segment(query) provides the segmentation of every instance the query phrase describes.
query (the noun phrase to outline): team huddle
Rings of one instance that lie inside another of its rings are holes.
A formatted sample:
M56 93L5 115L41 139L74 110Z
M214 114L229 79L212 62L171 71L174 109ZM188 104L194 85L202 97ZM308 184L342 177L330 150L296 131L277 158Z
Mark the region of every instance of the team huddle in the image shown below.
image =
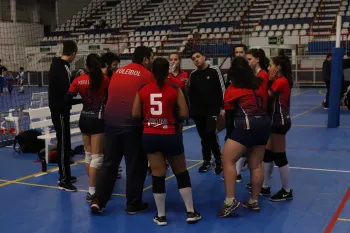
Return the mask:
M227 74L227 78L223 78L219 69L213 67L205 61L205 55L199 51L192 52L191 58L197 69L189 75L181 70L181 56L176 53L170 55L168 59L160 57L153 59L153 53L150 48L142 46L135 49L131 64L116 70L110 78L103 74L100 56L91 53L87 59L87 73L76 78L71 85L64 101L69 104L78 93L83 97L83 109L79 123L83 138L86 153L85 164L90 179L89 190L86 200L90 202L91 212L97 214L103 211L111 197L118 173L118 168L124 156L126 165L126 213L134 214L148 210L148 204L142 201L142 195L148 162L152 173L152 184L157 213L153 219L155 223L162 226L167 224L165 207L166 191L165 185L167 164L171 167L176 178L179 191L186 208L186 221L191 224L203 219L194 207L190 176L186 166L182 130L185 122L189 117L193 118L202 141L203 163L199 171L204 172L210 169L212 152L215 159L215 174L223 173L226 195L223 205L216 215L224 218L241 205L235 198L235 183L243 180L240 174L246 159L250 170L250 182L245 185L250 191L251 197L243 203L243 207L256 211L260 210L258 199L259 195L270 196L271 201L293 200L293 193L289 186L289 167L286 155L286 135L291 126L290 109L290 100L292 84L291 65L287 56L283 55L267 59L263 50L259 49L247 50L246 46L240 44L236 49L236 55ZM274 164L280 168L282 188L272 196L269 182ZM202 96L204 91L199 87L201 74L215 93L204 93L217 102L199 103L197 95ZM226 123L226 135L224 147L221 151L217 138L216 129L217 119L224 119ZM61 188L68 190L70 182L69 178L61 181ZM207 112L199 114L196 108ZM213 74L207 76L206 72Z

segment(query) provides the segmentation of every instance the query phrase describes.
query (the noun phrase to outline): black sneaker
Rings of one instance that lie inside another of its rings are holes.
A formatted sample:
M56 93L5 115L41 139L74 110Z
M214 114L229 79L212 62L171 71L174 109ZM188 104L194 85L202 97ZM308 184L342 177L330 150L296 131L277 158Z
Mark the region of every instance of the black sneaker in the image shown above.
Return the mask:
M204 162L200 168L197 170L200 172L207 172L210 168L211 166L210 161L205 161L207 162Z
M93 200L92 195L88 192L86 195L86 202L90 202L89 203Z
M90 209L91 213L95 214L99 214L99 213L103 212L103 209L99 204L97 200L92 200L91 202Z
M259 195L264 196L271 196L271 192L270 187L266 188L262 187ZM252 194L252 192L250 189L249 193Z
M158 214L153 218L153 221L159 226L163 226L167 225L167 223L166 216L163 216L159 217Z
M244 186L248 189L252 189L252 184L250 183L248 183Z
M272 201L282 201L293 200L293 190L290 190L290 192L287 192L284 188L280 188L282 189L280 190L274 195L269 198L271 202Z
M77 190L77 188L75 186L68 182L69 183L59 182L59 189L62 190L70 192L76 192Z
M249 201L245 201L242 205L244 205L242 206L253 211L258 212L260 211L260 207L258 203L259 202L249 203Z
M190 224L191 223L195 223L201 220L202 218L200 214L198 212L194 211L195 212L187 212L186 222Z
M242 180L242 177L241 174L237 175L236 182L238 183L242 182L243 178Z
M225 201L221 209L217 214L219 217L226 217L230 215L232 211L233 211L239 207L240 206L240 202L236 201L238 200L233 200L232 204L230 205L226 204L226 203Z
M130 206L125 209L126 213L130 215L133 215L138 213L143 212L148 210L148 203L142 203L142 204L135 206Z
M221 161L216 161L215 164L215 169L214 173L217 175L221 174L223 170L222 168L222 164Z
M70 183L76 183L77 181L77 177L71 176L69 180L70 180ZM62 178L61 178L56 182L59 184L61 182Z

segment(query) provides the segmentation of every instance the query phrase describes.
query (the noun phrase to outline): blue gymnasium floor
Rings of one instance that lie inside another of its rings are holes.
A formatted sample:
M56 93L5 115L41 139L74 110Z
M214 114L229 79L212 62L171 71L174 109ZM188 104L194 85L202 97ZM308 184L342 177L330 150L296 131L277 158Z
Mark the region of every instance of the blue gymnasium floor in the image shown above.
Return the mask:
M0 199L2 200L0 216L0 225L3 233L89 233L115 232L122 233L165 232L180 233L184 232L225 233L258 233L262 232L271 233L312 233L327 232L343 233L350 232L350 203L349 199L350 166L349 147L350 129L350 112L341 109L341 128L328 130L325 126L327 121L327 112L320 105L324 97L324 89L293 89L292 104L293 126L288 135L287 150L291 168L291 185L294 191L294 200L290 202L273 203L262 197L260 199L262 209L260 213L251 212L241 207L232 218L220 219L216 215L224 199L224 186L220 176L210 172L203 174L198 173L197 169L201 162L200 140L194 127L185 131L184 138L187 159L193 187L195 207L203 215L203 220L193 226L185 223L184 205L177 190L176 181L169 170L167 182L167 198L168 226L160 227L153 223L152 219L157 210L153 200L150 176L146 179L144 198L150 205L150 211L133 216L126 215L124 211L124 179L117 181L114 196L101 216L90 215L89 206L84 200L88 186L88 180L81 162L72 167L72 174L78 177L77 187L80 191L74 194L57 190L57 171L41 174L41 164L32 162L36 159L35 155L20 155L13 152L12 148L0 148ZM243 184L249 181L249 171L243 171L244 182L238 184L236 199L245 200L249 195ZM272 180L272 191L277 191L280 187L279 173L276 168ZM219 139L223 143L223 132ZM84 157L78 155L77 162Z

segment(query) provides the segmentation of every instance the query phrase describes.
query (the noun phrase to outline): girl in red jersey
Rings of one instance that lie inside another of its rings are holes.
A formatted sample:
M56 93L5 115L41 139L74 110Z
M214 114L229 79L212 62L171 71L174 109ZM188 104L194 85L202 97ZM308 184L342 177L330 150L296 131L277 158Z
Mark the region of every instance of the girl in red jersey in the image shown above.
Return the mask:
M262 96L264 100L264 107L267 111L268 107L268 102L269 98L268 91L269 75L266 71L268 70L268 65L267 60L268 60L265 55L265 52L261 49L250 49L246 54L246 58L255 75L263 79L263 83L259 88L257 91L261 97ZM241 169L243 165L242 158L237 162L236 167L238 175L237 179L241 178L240 173ZM270 196L270 194L269 190L262 188L261 193L263 195ZM251 183L247 183L249 184L246 184L246 188L251 189Z
M86 65L89 72L74 79L66 96L68 101L71 101L73 97L79 93L83 100L83 110L82 110L79 122L79 127L81 131L83 139L85 152L85 167L90 180L89 181L89 191L86 197L86 201L91 201L92 196L95 192L96 174L102 163L103 159L103 147L104 125L103 115L104 111L104 106L109 84L109 78L102 73L100 57L96 54L90 54L87 58Z
M225 110L234 110L234 128L230 137L226 140L222 154L222 161L225 180L226 198L222 207L218 214L221 217L226 217L234 210L239 207L240 203L235 198L235 188L237 172L235 164L240 157L249 150L248 162L250 170L250 174L252 183L252 195L249 201L244 202L242 206L256 211L260 210L258 199L263 181L263 171L262 164L265 148L269 135L271 121L267 114L263 96L258 93L258 89L263 84L263 80L259 77L255 76L247 61L241 57L237 57L233 61L228 73L228 78L232 81L225 93L224 100L224 106Z
M153 63L153 72L156 80L146 85L142 86L136 95L132 112L133 117L138 118L142 118L144 127L143 136L143 147L148 156L152 172L152 178L153 192L158 212L154 218L154 222L162 226L167 224L165 209L165 180L166 170L165 157L169 162L171 167L177 179L179 191L184 201L187 212L187 223L193 223L199 221L201 218L200 214L195 211L193 206L191 182L189 174L187 170L184 152L184 148L181 134L177 131L182 131L182 128L178 129L175 115L178 111L174 108L178 108L179 118L182 121L188 117L188 108L183 94L181 89L165 80L167 79L169 67L169 62L163 58L156 58Z
M188 73L184 71L181 70L181 57L179 53L173 53L169 55L170 67L168 78L176 83L183 92L183 93L187 93L188 81Z
M269 94L272 98L270 113L272 118L272 122L271 135L268 143L266 149L264 161L265 177L263 186L267 194L270 193L270 186L269 182L273 169L273 162L279 167L281 179L282 187L276 194L270 197L270 201L284 201L293 199L293 193L289 186L290 172L288 161L286 155L286 135L291 127L290 106L291 89L293 84L291 72L291 64L289 58L284 55L272 58L269 68L270 80L274 81L269 91Z

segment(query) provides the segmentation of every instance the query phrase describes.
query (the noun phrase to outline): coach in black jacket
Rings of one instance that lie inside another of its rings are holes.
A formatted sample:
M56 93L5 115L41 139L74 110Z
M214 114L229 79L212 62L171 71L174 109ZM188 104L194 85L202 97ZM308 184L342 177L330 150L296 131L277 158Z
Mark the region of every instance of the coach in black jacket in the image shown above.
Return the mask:
M75 59L77 51L77 44L73 41L65 41L63 44L63 54L61 58L53 58L48 77L49 77L49 82L48 94L49 98L49 109L50 107L52 121L56 132L57 144L57 152L60 157L59 170L59 188L68 191L77 191L77 188L71 184L76 181L76 177L72 177L70 167L71 146L70 123L70 113L71 105L67 105L65 102L65 96L70 86L71 78L70 63Z
M225 91L225 81L219 68L209 65L205 60L205 56L199 50L192 53L191 58L197 69L190 74L189 81L190 84L189 89L190 113L191 116L195 122L199 135L201 138L202 149L204 164L199 168L199 172L207 172L211 166L211 153L213 153L215 160L215 173L219 174L222 172L220 147L216 131L217 123L217 118L220 114L224 114L223 107L223 98Z

